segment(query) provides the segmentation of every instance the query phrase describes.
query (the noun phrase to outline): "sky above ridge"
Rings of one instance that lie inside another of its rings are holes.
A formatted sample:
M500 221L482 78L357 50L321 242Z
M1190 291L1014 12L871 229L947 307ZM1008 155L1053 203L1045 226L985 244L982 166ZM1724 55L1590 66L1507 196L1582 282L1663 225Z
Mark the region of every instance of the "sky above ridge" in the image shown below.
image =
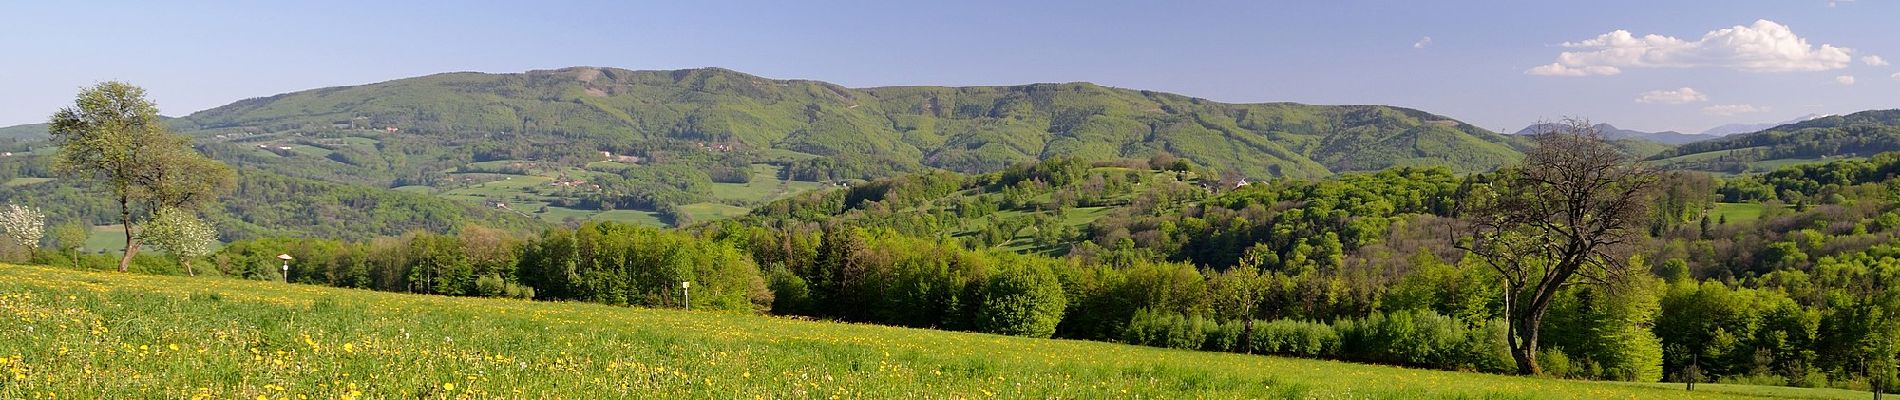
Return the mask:
M1900 2L1779 0L1670 3L1612 0L1587 2L1451 1L1223 2L1011 1L905 2L875 1L502 2L418 3L380 2L5 2L0 13L0 126L42 122L86 84L118 79L146 87L166 115L183 115L243 99L328 86L355 85L449 71L514 72L582 65L642 69L721 67L770 78L822 80L852 87L903 85L994 85L1085 81L1119 87L1164 91L1228 102L1296 102L1318 104L1385 104L1418 108L1507 133L1539 120L1580 117L1636 130L1697 132L1720 124L1778 122L1804 115L1900 108L1900 34Z

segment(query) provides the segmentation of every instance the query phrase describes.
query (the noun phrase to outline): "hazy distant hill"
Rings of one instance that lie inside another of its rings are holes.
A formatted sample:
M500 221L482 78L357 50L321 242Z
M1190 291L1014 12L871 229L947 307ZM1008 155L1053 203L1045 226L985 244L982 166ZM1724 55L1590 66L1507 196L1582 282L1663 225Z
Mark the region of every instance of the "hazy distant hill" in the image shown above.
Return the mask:
M39 123L37 124L28 124L0 127L0 139L10 139L33 140L45 139L49 137L48 124ZM192 130L196 128L187 120L160 116L161 119L168 122L174 130ZM47 111L48 115L52 115L53 111Z
M1783 125L1791 124L1828 116L1820 114L1810 114L1795 119L1774 123L1767 123L1745 124L1741 123L1727 124L1711 128L1699 133L1700 135L1723 136L1744 133L1751 133Z
M1673 131L1650 132L1622 129L1606 123L1601 123L1592 126L1609 138L1614 139L1641 139L1671 145L1677 145L1715 138L1714 136L1710 136L1694 134L1686 134ZM1554 127L1555 123L1540 123L1528 126L1517 131L1514 135L1524 135L1549 130Z

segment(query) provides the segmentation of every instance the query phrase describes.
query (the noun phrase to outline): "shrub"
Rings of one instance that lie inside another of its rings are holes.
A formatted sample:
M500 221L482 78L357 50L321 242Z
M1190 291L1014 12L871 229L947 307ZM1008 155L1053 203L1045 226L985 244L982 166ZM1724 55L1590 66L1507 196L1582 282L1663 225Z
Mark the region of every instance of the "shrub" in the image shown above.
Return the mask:
M1066 306L1066 296L1057 278L1047 266L1037 263L1029 263L1005 268L1000 272L990 277L985 286L984 298L978 316L978 329L985 332L1021 336L1046 338L1053 334Z

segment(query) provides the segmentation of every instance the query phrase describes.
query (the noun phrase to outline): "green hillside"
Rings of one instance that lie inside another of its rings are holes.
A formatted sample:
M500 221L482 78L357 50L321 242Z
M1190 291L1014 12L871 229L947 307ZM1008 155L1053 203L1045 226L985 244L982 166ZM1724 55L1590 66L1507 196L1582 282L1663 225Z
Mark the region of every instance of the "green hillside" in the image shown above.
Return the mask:
M1784 166L1846 158L1865 157L1884 152L1900 150L1900 109L1864 111L1847 115L1828 116L1780 126L1754 133L1733 135L1713 140L1685 144L1673 149L1661 152L1649 159L1667 167L1732 173L1772 171Z
M0 139L24 139L28 140L37 139L43 139L48 136L46 124L27 124L20 125L0 127Z
M1837 390L1705 384L1688 393L1676 385L1577 381L1424 370L1288 358L1170 350L1083 341L1040 339L785 319L738 314L384 293L231 279L140 276L0 265L0 318L29 329L0 329L0 397L251 398L591 398L614 397L713 398L1401 398L1578 399L1633 398L1734 399L1750 398L1863 399L1868 393Z
M251 143L276 135L306 138L358 135L382 138L394 136L434 144L483 146L458 157L554 159L605 150L642 155L665 152L663 141L729 144L729 152L794 166L793 174L811 179L870 178L933 167L969 172L991 171L1014 163L1064 155L1095 159L1144 158L1165 150L1205 165L1253 177L1313 176L1407 165L1450 165L1462 170L1486 170L1519 157L1504 137L1448 118L1416 110L1382 106L1317 106L1286 103L1228 104L1171 94L1104 87L1088 83L1044 84L998 87L897 87L854 89L816 81L768 79L722 69L643 71L583 67L512 74L450 73L359 86L327 88L245 100L190 115L202 135ZM404 165L365 165L341 159L339 168L368 170L388 179L446 160L410 160ZM535 147L559 143L560 150Z
M968 173L994 172L1016 164L1058 157L1100 161L1167 157L1214 178L1316 177L1399 166L1448 166L1461 172L1484 171L1520 158L1517 140L1423 111L1383 106L1320 106L1288 103L1229 104L1171 94L1078 83L982 87L891 87L856 89L816 81L768 79L716 68L672 71L644 71L581 67L511 74L449 73L358 86L325 88L244 100L168 121L174 130L196 136L198 150L246 171L374 188L398 188L553 224L607 220L677 226L741 215L755 207L821 186L942 169ZM52 177L41 159L4 160L21 183ZM236 229L259 230L239 213L224 221ZM17 152L46 147L25 136L12 142ZM25 135L44 130L43 124L7 128Z

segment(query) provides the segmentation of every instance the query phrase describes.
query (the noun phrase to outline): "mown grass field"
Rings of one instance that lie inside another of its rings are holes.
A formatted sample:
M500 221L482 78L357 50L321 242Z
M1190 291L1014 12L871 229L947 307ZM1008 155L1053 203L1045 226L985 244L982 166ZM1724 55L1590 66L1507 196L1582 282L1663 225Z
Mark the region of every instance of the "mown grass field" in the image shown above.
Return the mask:
M1725 218L1730 222L1744 222L1758 220L1766 210L1767 205L1759 203L1716 203L1713 209L1710 210L1710 218L1718 220Z
M551 205L558 199L547 194L549 185L562 175L585 182L601 172L641 166L607 161L588 163L588 169L566 168L543 170L527 175L481 172L448 174L456 178L473 180L482 183L438 191L428 187L405 187L398 190L414 190L472 204L484 204L490 200L506 202L512 209L529 213L545 221L559 223L571 220L614 221L661 227L669 225L654 212L626 210L601 211L566 208ZM719 220L747 214L750 208L725 204L729 202L761 204L822 187L819 182L785 181L778 178L781 167L767 164L753 164L749 183L712 183L706 186L712 201L680 205L680 210L694 222ZM471 163L468 167L480 170L497 170L523 161L501 160ZM539 212L544 206L548 212Z
M0 265L0 394L0 398L232 398L250 399L463 398L1348 398L1620 399L1631 398L1864 398L1868 393L1706 384L1691 394L1676 385L1567 381L1219 353L1190 352L1081 341L1051 340L797 320L758 316L575 304L397 294L217 278L159 277Z

